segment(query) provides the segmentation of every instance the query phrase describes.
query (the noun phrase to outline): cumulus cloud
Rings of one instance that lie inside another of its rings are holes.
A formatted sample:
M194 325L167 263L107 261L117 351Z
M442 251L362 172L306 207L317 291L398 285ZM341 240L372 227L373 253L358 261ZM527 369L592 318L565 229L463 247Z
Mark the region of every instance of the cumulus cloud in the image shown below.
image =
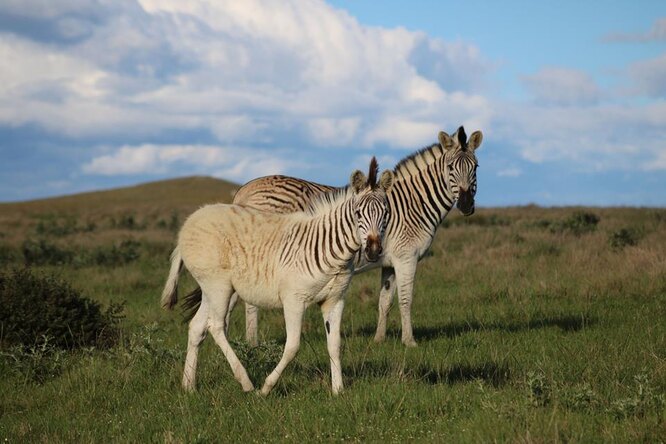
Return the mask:
M136 146L123 146L113 149L110 153L97 156L82 166L82 171L87 174L94 174L111 176L115 175L162 174L194 167L199 171L228 179L245 181L257 176L283 173L288 166L290 162L265 152L258 152L247 148L200 145L165 145L143 144Z
M405 122L402 114L422 116L438 124L402 124L409 131L390 143L406 148L422 144L424 128L430 130L429 141L445 120L438 115L438 109L455 109L458 100L452 92L479 103L470 93L493 67L484 60L477 48L464 42L448 43L400 28L389 29L362 26L354 17L319 0L299 1L181 1L125 0L103 5L91 0L69 0L62 2L12 1L1 7L0 14L21 16L32 25L0 35L0 50L13 58L12 69L1 74L6 85L14 85L0 92L0 124L20 125L34 123L72 137L85 137L95 134L133 134L148 135L174 129L207 131L221 143L275 142L283 138L285 131L304 145L343 146L369 146L387 139L378 135L389 121ZM33 29L46 21L63 35L44 45ZM479 109L469 104L453 116L455 121L473 118ZM43 60L47 66L34 69Z
M516 147L520 156L524 159L534 163L555 162L567 162L569 170L589 172L608 170L644 170L648 160L659 156L666 151L666 140L664 130L666 126L666 103L656 102L648 105L632 105L602 104L584 107L523 105L505 103L503 115L499 116L494 127L495 138Z
M523 84L530 92L537 102L546 105L587 105L597 103L601 97L601 91L592 77L581 71L569 68L553 67L546 67L532 75L527 75L522 77Z
M664 18L658 18L652 26L647 32L639 33L625 33L617 32L606 35L603 40L607 42L639 42L662 41L666 40L666 17Z
M641 94L656 98L666 98L666 53L655 58L634 63L629 68L629 74L633 81L636 91Z

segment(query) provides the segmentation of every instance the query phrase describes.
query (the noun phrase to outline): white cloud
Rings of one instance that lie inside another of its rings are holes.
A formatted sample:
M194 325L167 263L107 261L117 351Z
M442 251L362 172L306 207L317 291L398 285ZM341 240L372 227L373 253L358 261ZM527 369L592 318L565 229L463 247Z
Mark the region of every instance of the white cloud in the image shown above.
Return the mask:
M2 7L6 12L55 23L68 44L44 44L29 40L31 35L0 34L0 50L12 60L11 68L0 73L2 84L12 86L0 91L0 124L20 125L33 123L70 137L89 137L93 135L148 135L170 130L197 130L208 132L225 144L280 143L285 132L298 136L300 145L357 146L387 142L378 133L387 122L396 122L407 131L389 143L412 148L435 138L440 126L452 121L454 125L483 111L478 97L470 94L492 68L475 46L461 42L449 43L401 28L365 27L350 15L319 0L222 1L125 0L103 6L94 1L74 0L51 2L36 0L25 2L13 1ZM46 96L58 95L57 105Z
M522 175L522 171L520 168L514 167L510 167L498 171L496 176L502 177L506 177L513 178L518 177Z
M666 98L666 53L655 58L634 63L629 68L629 74L633 81L638 93L657 98Z
M663 132L666 127L666 103L657 102L644 105L626 105L604 104L583 107L523 105L506 103L502 108L504 112L494 121L493 132L495 140L516 147L520 156L524 159L534 163L555 162L568 162L571 170L591 172L613 170L644 170L648 161L666 150L666 139Z
M666 18L658 18L649 31L642 33L613 33L604 37L604 41L609 42L639 42L662 41L666 40Z
M94 174L111 176L116 175L159 174L195 167L198 171L232 180L248 180L259 175L276 174L283 173L290 163L274 155L245 148L201 145L165 145L144 144L136 146L124 146L114 149L110 153L96 157L82 166L82 171L87 174Z
M527 75L522 77L522 81L538 103L548 105L552 104L557 105L587 105L597 103L601 97L601 91L591 76L581 71L568 68L552 67L547 67L532 75Z

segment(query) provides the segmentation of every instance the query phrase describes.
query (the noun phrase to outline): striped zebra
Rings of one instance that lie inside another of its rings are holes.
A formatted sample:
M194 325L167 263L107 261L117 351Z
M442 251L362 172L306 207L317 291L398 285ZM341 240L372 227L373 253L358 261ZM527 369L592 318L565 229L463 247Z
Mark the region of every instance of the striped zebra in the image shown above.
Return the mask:
M230 346L226 336L226 319L232 294L236 291L246 303L267 308L283 307L286 327L286 342L282 358L264 383L260 393L267 395L274 386L285 368L298 352L304 309L313 303L320 304L327 335L327 346L331 362L332 391L337 395L343 388L340 359L340 327L345 293L353 273L354 260L362 250L365 261L377 261L380 256L387 214L386 192L391 186L394 174L386 170L377 182L376 162L373 158L369 178L359 171L352 173L350 187L321 194L311 200L304 212L284 214L269 213L238 205L215 204L203 207L188 217L179 233L177 247L173 250L170 272L161 298L162 306L171 309L177 302L178 276L184 264L202 290L201 303L189 326L188 344L182 384L186 390L194 390L199 346L208 330L222 350L244 391L255 389L245 369Z
M411 317L414 278L418 261L423 257L433 240L438 227L455 204L461 213L468 216L474 213L474 199L477 187L476 170L478 165L475 152L482 142L482 132L476 131L468 138L462 125L452 137L443 131L438 134L439 142L424 148L406 157L396 165L394 184L387 194L389 215L383 247L384 251L382 259L376 263L368 263L361 258L357 260L356 273L381 266L381 285L376 333L374 339L377 343L385 340L387 316L397 289L402 329L402 342L407 346L415 346ZM299 211L306 207L312 198L336 188L295 178L280 176L269 176L252 180L239 189L234 198L234 203L276 213ZM258 315L256 307L246 304L246 340L253 345L257 345L257 325ZM185 308L192 307L196 309L201 294L196 290L187 297Z

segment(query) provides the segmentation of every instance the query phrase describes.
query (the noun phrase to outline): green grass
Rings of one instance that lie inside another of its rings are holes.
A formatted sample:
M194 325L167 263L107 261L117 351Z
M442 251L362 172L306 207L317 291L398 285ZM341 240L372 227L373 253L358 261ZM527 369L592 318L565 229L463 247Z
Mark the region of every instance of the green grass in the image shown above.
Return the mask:
M91 232L81 230L57 231L48 240L74 248L100 248L130 238L140 243L138 260L118 266L34 266L37 273L56 274L101 303L126 301L122 344L112 349L22 356L16 350L4 349L0 358L0 440L10 442L58 441L171 442L377 441L474 442L501 441L542 442L664 442L666 425L666 211L649 209L512 208L484 209L465 221L455 214L439 232L428 257L419 264L412 312L418 348L406 350L400 342L398 308L391 309L387 341L373 344L379 279L378 270L353 278L343 319L343 372L346 392L336 398L330 394L330 374L323 324L316 306L306 312L301 351L268 398L242 392L223 356L209 337L201 348L197 393L187 394L180 389L187 331L178 312L162 312L158 299L168 270L168 256L175 234L153 222L168 219L174 209L183 214L210 198L193 196L186 206L157 200L161 213L134 209L138 221L149 220L145 230L105 226L104 219L130 210L117 201L110 212L91 213L73 203L66 213L84 227L92 217L97 227ZM238 309L232 314L231 339L257 387L280 357L285 335L280 311L260 313L260 347L254 350L243 343L243 313ZM25 213L5 213L1 242L11 248L37 235L35 218ZM582 210L600 217L595 229L582 234L553 230ZM613 234L625 229L640 234L634 245L612 246ZM49 377L35 381L30 372L44 368ZM181 295L195 285L190 278L182 280ZM1 266L13 267L17 258Z

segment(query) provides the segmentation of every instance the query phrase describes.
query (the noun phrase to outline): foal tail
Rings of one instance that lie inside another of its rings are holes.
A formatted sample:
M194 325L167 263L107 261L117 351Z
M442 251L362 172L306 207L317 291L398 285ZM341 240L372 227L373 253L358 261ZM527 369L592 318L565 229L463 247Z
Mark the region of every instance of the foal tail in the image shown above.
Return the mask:
M163 309L172 309L176 304L178 300L177 288L178 284L179 275L183 265L183 263L178 245L177 245L171 255L171 265L169 273L161 298L161 304Z

